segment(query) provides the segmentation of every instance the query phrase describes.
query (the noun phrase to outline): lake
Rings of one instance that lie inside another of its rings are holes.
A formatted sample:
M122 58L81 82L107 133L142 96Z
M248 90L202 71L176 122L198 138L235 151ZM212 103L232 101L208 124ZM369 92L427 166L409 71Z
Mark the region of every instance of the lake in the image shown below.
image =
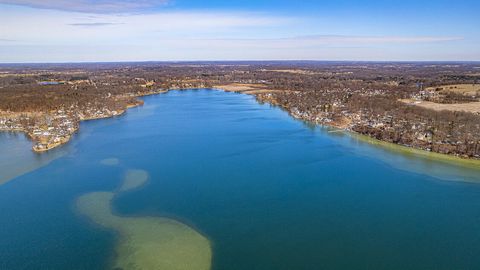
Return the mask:
M22 134L0 135L2 171L0 175L0 269L159 269L276 269L480 269L480 168L474 164L451 163L371 144L355 136L295 120L279 108L257 103L253 96L199 89L145 97L145 106L131 109L121 117L83 122L79 133L66 145L43 157L31 152L29 143Z

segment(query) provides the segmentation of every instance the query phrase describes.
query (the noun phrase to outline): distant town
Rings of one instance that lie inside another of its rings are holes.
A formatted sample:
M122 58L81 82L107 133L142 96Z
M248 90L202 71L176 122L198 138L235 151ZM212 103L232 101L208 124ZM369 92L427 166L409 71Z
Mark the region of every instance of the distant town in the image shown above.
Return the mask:
M68 142L78 129L81 121L122 115L129 107L142 105L141 96L163 93L175 89L210 88L253 95L261 102L279 106L296 118L317 124L330 126L365 135L379 140L424 150L466 158L480 159L480 63L408 63L338 62L223 62L153 63L121 63L0 65L0 130L8 132L24 132L33 140L33 150L39 152L47 151Z

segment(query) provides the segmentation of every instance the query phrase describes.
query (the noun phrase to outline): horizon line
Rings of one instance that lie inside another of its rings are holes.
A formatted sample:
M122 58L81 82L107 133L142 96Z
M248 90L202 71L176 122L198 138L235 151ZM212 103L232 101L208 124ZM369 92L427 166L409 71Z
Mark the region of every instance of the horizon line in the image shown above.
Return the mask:
M55 62L57 61L47 62L0 62L0 65L16 65L23 64L27 65L50 64L105 64L138 63L211 63L242 62L246 63L251 62L266 62L264 63L273 62L339 62L350 63L354 62L359 63L480 63L480 60L286 60L278 59L276 60L144 60L110 61L63 61Z

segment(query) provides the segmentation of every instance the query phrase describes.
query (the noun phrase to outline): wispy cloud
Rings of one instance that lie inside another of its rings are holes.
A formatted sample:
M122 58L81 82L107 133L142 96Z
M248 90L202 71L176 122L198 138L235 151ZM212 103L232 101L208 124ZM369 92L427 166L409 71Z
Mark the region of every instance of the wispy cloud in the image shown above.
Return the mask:
M22 20L18 20L19 11L2 14L0 18L0 32L3 38L22 40L30 44L43 45L49 44L54 45L89 45L94 44L98 45L115 44L155 44L167 39L179 38L184 39L192 38L235 37L241 37L250 36L251 31L260 32L268 32L274 27L278 27L289 23L290 18L274 16L268 14L258 13L218 11L161 12L145 14L129 14L128 16L115 14L81 14L68 12L48 10L40 10L26 16ZM55 29L54 35L51 30Z
M24 61L60 61L64 59L72 61L123 61L146 60L206 60L291 59L366 60L383 60L480 59L480 52L474 38L461 31L416 31L410 28L403 31L378 30L360 31L351 26L332 27L342 24L342 18L329 23L302 16L240 10L208 10L154 9L171 0L142 0L138 1L128 0L78 0L74 1L60 0L0 0L0 4L5 3L44 8L40 9L3 5L0 17L0 62L16 61L20 59ZM149 8L157 12L146 12ZM451 48L462 48L455 51ZM411 33L403 35L399 33Z
M100 27L104 26L119 25L123 23L117 23L99 22L94 22L92 23L73 23L67 24L71 26L88 27Z
M4 42L7 43L11 42L15 42L17 40L8 39L0 38L0 42Z
M424 44L448 42L452 42L464 40L464 37L434 36L357 36L335 35L312 35L308 36L289 37L267 38L214 38L170 39L164 39L163 42L167 44L179 44L175 46L194 46L206 48L213 48L248 49L282 49L286 50L318 48L363 48L379 46L392 46L396 45L407 46L413 46L417 44Z
M441 36L358 36L336 35L311 35L309 36L305 36L285 38L291 40L300 40L316 42L331 43L424 43L437 42L454 41L463 40L463 37Z
M312 35L308 36L297 36L289 37L267 38L220 38L206 39L202 38L194 39L189 40L198 44L208 44L215 42L218 44L224 44L221 46L245 47L249 47L292 48L318 46L328 47L337 46L345 48L345 46L352 47L363 47L378 44L402 44L406 45L410 44L433 43L457 41L465 40L463 37L435 36L355 36L333 35ZM179 40L174 40L171 42L179 42ZM168 40L163 41L168 42Z
M43 9L48 9L68 11L78 12L107 14L116 13L131 13L135 12L148 11L149 9L163 6L168 3L168 0L40 0L0 0L1 4L17 5Z

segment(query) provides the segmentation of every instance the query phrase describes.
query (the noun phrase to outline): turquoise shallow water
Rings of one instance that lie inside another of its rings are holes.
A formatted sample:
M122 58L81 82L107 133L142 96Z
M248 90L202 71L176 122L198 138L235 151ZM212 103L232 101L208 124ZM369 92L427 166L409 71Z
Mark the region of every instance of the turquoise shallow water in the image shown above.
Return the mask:
M480 269L480 169L459 167L417 157L407 156L363 143L350 136L311 126L293 119L280 109L258 104L251 96L205 90L193 90L146 97L144 107L131 109L125 116L83 123L79 134L62 150L64 154L40 168L16 178L0 186L0 269L103 269L112 264L117 236L114 231L97 226L76 211L75 200L85 193L114 190L121 184L125 171L132 168L145 170L149 175L149 181L144 187L118 195L112 202L114 212L121 216L146 217L150 216L171 218L191 226L211 241L214 269ZM12 155L12 144L25 145L23 137L1 136L0 141L1 148L0 159L4 164L14 156L18 164L33 162L29 154ZM118 159L118 166L104 166L100 161L110 158Z

